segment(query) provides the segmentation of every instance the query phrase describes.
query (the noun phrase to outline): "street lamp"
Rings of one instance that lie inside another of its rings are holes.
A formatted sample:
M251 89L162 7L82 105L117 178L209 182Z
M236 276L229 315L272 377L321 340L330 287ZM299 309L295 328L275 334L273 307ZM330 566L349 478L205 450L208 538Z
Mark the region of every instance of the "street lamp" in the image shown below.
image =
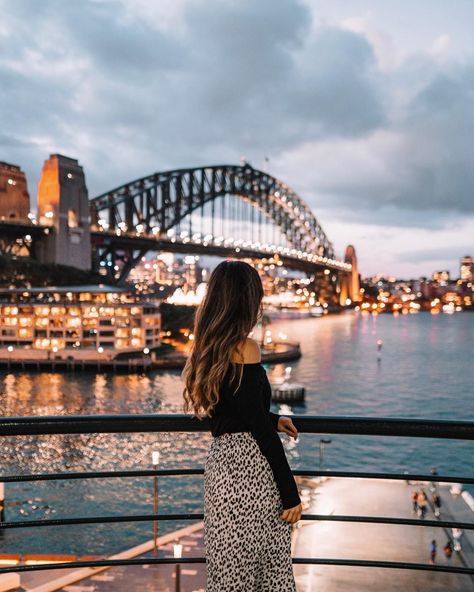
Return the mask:
M324 444L329 444L333 441L330 439L321 438L319 441L319 470L322 471L323 466L324 448Z
M153 514L156 516L158 512L158 488L157 475L153 475ZM158 525L156 518L153 522L153 552L155 556L157 553L157 547ZM159 451L152 451L152 464L154 469L158 468L159 463L160 453Z
M11 355L14 350L14 347L11 345L7 347L8 353L8 368L10 368L11 362Z
M175 592L180 592L180 563L176 562L178 563L175 563ZM177 543L173 545L174 554L174 558L179 560L182 556L182 549L183 545L178 543Z

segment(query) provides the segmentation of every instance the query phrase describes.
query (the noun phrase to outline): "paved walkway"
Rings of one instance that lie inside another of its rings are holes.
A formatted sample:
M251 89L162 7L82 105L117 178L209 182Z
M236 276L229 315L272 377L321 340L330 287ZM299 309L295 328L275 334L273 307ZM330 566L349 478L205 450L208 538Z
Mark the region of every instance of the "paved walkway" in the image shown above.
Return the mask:
M395 525L387 525L320 521L316 523L302 521L298 529L293 553L295 557L343 558L400 561L420 563L429 563L430 541L436 539L438 547L437 563L464 567L465 565L457 553L449 560L444 557L443 548L447 540L447 535L442 528ZM295 565L294 570L299 592L321 591L328 592L414 592L474 592L474 584L470 576L423 571L382 569L315 565L311 566ZM351 515L366 515L413 518L410 496L416 485L408 485L403 481L384 481L329 479L313 492L313 503L308 513ZM443 505L441 517L452 518L473 522L474 515L462 498L453 499L446 486L440 488ZM463 555L473 566L474 557L467 539L470 535L463 534ZM434 515L429 511L427 517L434 520Z
M71 592L175 592L175 565L138 565L136 566L119 566L111 568L90 568L51 570L25 573L21 575L21 592L51 592L56 589ZM183 557L203 556L203 525L201 521L172 533L158 537L159 547L158 557L173 557L173 542L180 542L183 546ZM181 564L180 592L205 592L205 564ZM113 556L110 559L144 557L153 557L153 541L147 541L141 545Z
M150 565L148 566L119 566L72 585L60 589L66 592L175 592L175 565ZM183 565L180 570L180 592L205 592L206 587L205 576L205 566L201 564ZM180 540L183 545L183 557L203 556L202 545L202 532L191 535ZM159 557L172 557L174 552L171 544L160 549Z
M301 526L294 531L293 556L302 557L368 559L428 563L430 542L435 539L438 545L437 563L461 566L474 565L474 532L467 531L463 533L461 555L454 553L450 561L445 558L442 549L450 533L441 528L414 526L334 522L321 522L300 521ZM298 592L401 592L474 592L474 581L468 576L420 571L313 565L295 565L294 569ZM328 479L311 491L310 506L304 513L388 516L412 518L411 491L420 488L420 484L409 485L405 482L344 479ZM62 590L69 592L175 592L174 565L119 567L108 569L62 587L43 587L46 581L56 579L72 570L41 572L22 575L23 591L44 592L48 590ZM441 486L440 491L443 504L441 518L473 522L474 513L461 496L453 497L446 486ZM201 564L181 565L181 592L205 592L205 566ZM183 556L203 556L203 534L202 523L185 530L179 540L183 545ZM159 556L169 557L173 555L172 538L165 534ZM151 541L135 549L131 556L150 556ZM430 510L426 516L431 519L435 518Z

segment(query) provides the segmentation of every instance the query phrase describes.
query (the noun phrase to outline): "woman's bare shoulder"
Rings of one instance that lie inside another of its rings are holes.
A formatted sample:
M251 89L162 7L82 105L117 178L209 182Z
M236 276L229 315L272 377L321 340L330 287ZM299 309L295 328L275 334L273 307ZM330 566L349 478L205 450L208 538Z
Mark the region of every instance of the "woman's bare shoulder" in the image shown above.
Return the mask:
M239 351L235 351L232 356L232 361L239 363L257 363L261 361L261 354L260 347L257 341L251 338L247 338L237 349Z

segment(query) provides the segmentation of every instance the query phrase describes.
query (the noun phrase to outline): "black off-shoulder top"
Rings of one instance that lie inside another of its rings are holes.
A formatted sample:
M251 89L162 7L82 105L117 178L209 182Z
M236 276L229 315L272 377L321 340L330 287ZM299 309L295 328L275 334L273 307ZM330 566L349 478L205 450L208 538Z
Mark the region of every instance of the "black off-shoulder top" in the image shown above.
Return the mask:
M260 362L256 363L237 364L237 366L244 365L241 384L237 391L233 395L238 379L238 373L234 383L230 384L230 367L220 388L219 395L220 399L209 418L212 435L216 437L226 432L236 432L249 431L254 437L261 451L268 461L272 470L282 501L283 509L294 507L300 503L300 499L296 483L288 462L277 428L279 415L270 412L271 398L271 387L265 370Z

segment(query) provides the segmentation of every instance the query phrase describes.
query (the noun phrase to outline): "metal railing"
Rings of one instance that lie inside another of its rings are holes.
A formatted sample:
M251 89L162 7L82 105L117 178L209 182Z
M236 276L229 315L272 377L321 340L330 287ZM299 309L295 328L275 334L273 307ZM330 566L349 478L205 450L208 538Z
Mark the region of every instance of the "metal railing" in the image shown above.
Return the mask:
M202 432L210 430L208 421L185 415L144 415L123 415L4 417L0 418L0 436L13 436L63 434L170 432ZM299 433L360 435L463 440L474 441L474 422L445 420L435 421L418 419L295 416L291 416ZM0 482L19 482L132 477L203 475L204 469L149 469L143 470L70 472L24 475L0 475ZM163 514L84 517L59 519L13 521L0 522L0 529L62 526L67 525L154 521L203 520L203 513L185 513ZM205 557L169 558L146 557L133 559L92 559L77 561L7 566L0 568L0 573L72 568L181 563L205 563ZM439 565L397 561L360 560L301 557L293 557L293 564L306 564L369 567L456 573L474 576L474 568L464 563L464 567L443 564ZM341 478L387 479L449 483L474 484L474 477L445 475L371 472L338 471L309 469L293 471L294 475L307 477L326 476ZM447 520L421 520L405 518L336 515L302 514L301 519L307 521L332 521L463 529L474 530L474 523L470 523Z

